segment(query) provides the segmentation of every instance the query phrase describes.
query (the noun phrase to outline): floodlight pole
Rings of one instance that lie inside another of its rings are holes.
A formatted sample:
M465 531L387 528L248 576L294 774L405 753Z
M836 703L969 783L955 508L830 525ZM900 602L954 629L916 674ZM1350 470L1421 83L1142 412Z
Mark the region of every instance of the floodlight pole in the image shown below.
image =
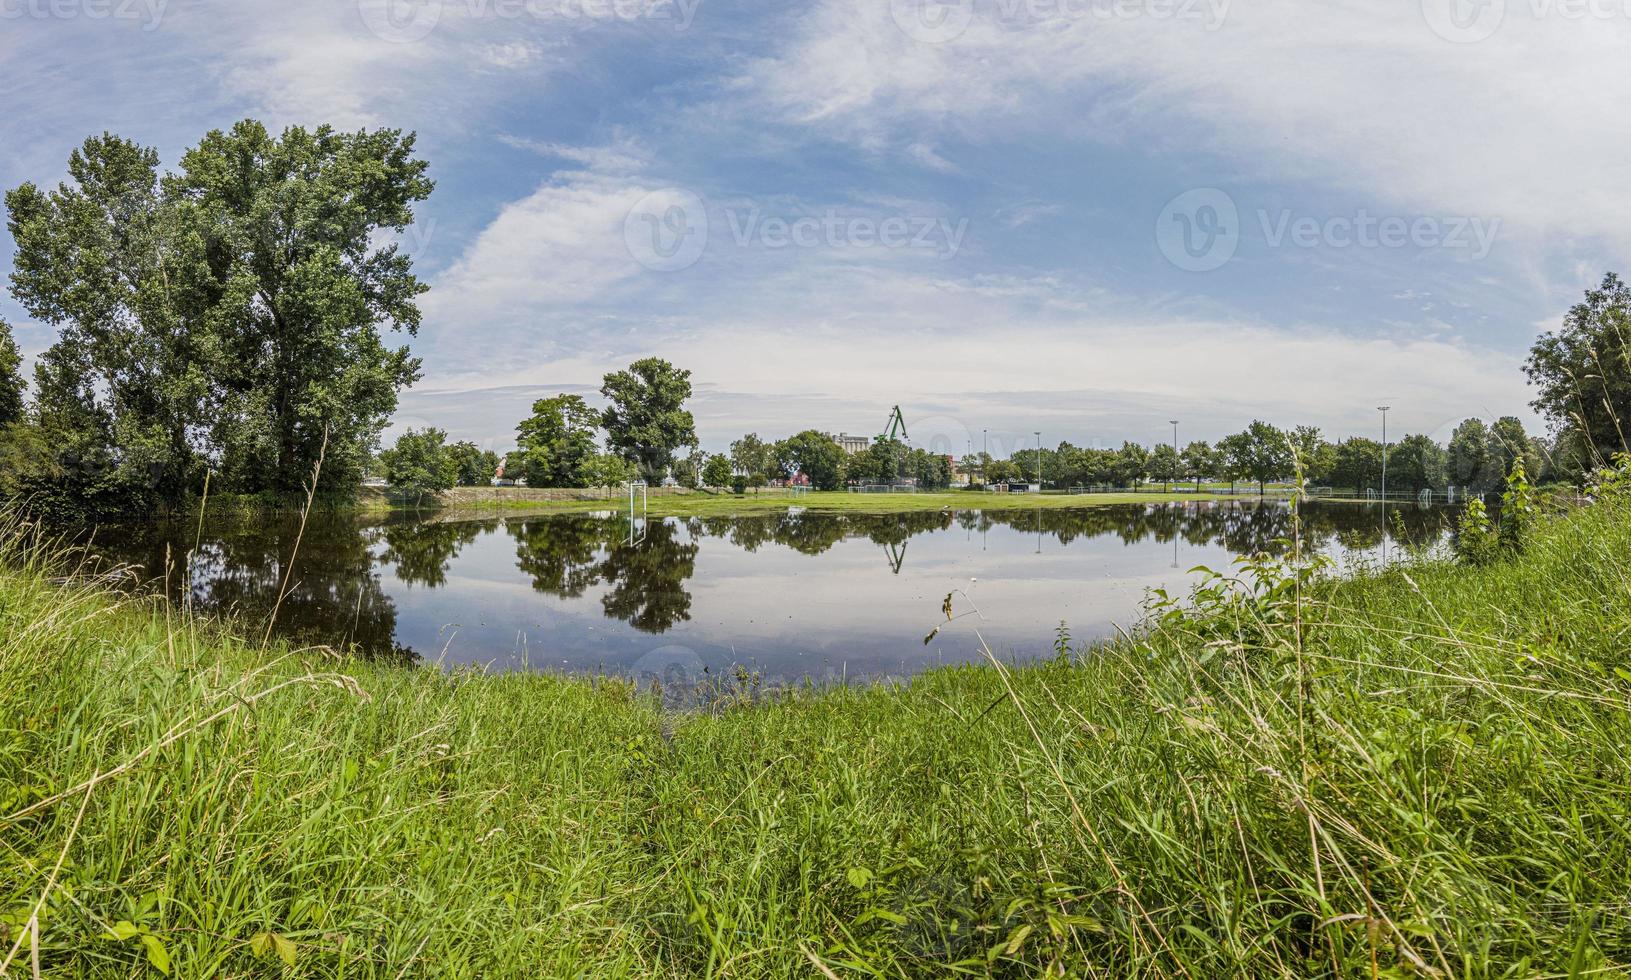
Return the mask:
M1385 567L1387 561L1387 466L1388 452L1387 429L1387 414L1392 406L1378 406L1378 411L1382 413L1382 506L1383 526L1381 530L1382 562Z
M1172 464L1174 471L1179 465L1179 448L1178 450L1179 441L1178 432L1179 420L1169 420L1174 432L1173 445L1175 455ZM1175 472L1169 472L1169 479L1167 483L1167 489L1169 493L1171 489L1171 476L1176 475Z
M1038 456L1038 493L1042 493L1043 483L1042 452L1041 434L1040 431L1036 431L1035 434L1037 440Z

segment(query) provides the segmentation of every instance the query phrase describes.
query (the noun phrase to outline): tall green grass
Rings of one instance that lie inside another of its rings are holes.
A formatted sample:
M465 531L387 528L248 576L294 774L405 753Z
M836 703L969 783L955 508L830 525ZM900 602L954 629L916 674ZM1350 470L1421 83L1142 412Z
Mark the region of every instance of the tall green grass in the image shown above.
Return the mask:
M50 584L50 555L10 535L0 585L0 945L13 975L109 976L533 977L1254 976L1577 976L1623 972L1631 950L1631 502L1617 497L1537 527L1522 558L1477 569L1424 561L1329 586L1264 564L1257 594L1215 588L1202 615L1165 611L1135 637L1019 670L998 664L932 671L901 687L778 693L773 701L670 716L622 683L380 667L313 650L261 649L99 586Z

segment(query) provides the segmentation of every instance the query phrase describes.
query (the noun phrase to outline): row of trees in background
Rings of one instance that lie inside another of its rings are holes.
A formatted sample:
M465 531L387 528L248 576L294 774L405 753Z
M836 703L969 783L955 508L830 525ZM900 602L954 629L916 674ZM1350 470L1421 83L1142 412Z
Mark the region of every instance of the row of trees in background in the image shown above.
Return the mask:
M1180 448L1168 443L1149 448L1129 442L1118 449L1078 448L1067 442L1050 449L1017 451L1007 460L985 459L982 453L970 458L967 469L990 483L1042 481L1054 487L1132 487L1149 481L1168 484L1219 482L1256 484L1260 492L1269 484L1296 478L1300 470L1304 483L1363 491L1382 487L1383 447L1380 441L1359 437L1332 443L1316 427L1281 428L1256 420L1244 430L1213 443L1198 440ZM1516 418L1504 418L1489 426L1479 419L1468 419L1455 429L1447 447L1424 435L1408 435L1387 447L1387 480L1390 490L1413 491L1454 486L1479 493L1498 489L1516 459L1523 459L1530 474L1554 470L1549 457Z

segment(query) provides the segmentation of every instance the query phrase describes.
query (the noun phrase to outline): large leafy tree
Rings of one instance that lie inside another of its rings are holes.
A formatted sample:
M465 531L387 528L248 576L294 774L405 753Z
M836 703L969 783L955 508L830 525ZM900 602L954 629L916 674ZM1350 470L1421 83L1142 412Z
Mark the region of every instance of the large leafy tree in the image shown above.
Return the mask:
M1434 489L1444 486L1446 477L1446 451L1427 435L1407 435L1388 450L1388 482L1390 491Z
M1237 463L1240 476L1258 483L1260 495L1265 491L1265 483L1286 477L1294 470L1292 444L1287 434L1269 423L1254 420L1241 435L1244 441L1238 445Z
M832 438L816 430L805 430L778 444L779 454L788 470L805 473L816 490L834 490L839 488L845 453Z
M1492 443L1490 429L1480 418L1468 418L1453 430L1446 450L1446 478L1450 484L1482 492L1492 489L1500 480L1495 473L1496 465L1489 455Z
M24 412L23 390L24 386L20 368L22 360L21 354L14 341L10 326L4 319L0 319L0 429L20 420Z
M275 138L258 122L244 121L227 132L213 131L183 157L178 172L159 178L155 152L109 134L89 140L69 158L69 180L51 192L27 183L6 195L10 229L17 245L12 292L31 314L58 327L60 340L42 359L37 374L41 417L70 431L83 456L99 449L117 478L173 497L193 484L205 462L217 468L226 487L247 492L289 493L301 487L322 454L321 489L347 491L354 487L403 386L418 378L418 361L383 342L382 327L415 332L421 318L414 300L425 288L385 233L404 230L433 186L413 153L414 137L394 130L350 133L294 127Z
M432 428L421 430L408 430L399 437L393 447L380 453L380 460L384 467L386 479L391 488L406 498L421 502L426 495L450 489L458 478L458 462L445 444L446 432Z
M578 395L562 394L534 402L532 415L518 426L518 451L522 471L511 475L524 476L530 487L585 487L591 485L585 466L597 453L596 438L601 415Z
M1571 433L1573 443L1594 462L1602 463L1616 453L1631 451L1631 308L1631 288L1616 275L1609 272L1596 290L1588 290L1584 300L1566 314L1562 328L1536 340L1525 370L1538 395L1532 405L1545 415L1556 431Z
M386 346L381 327L416 333L422 316L414 300L428 288L413 275L410 259L380 233L402 231L413 222L413 206L433 191L425 162L414 157L415 136L396 130L340 132L326 126L311 130L293 126L275 138L258 122L244 121L227 132L213 131L183 157L181 172L165 181L167 194L182 210L181 224L194 236L209 235L197 276L220 359L214 440L224 474L240 487L286 493L300 485L326 442L323 482L329 489L353 487L369 452L396 406L398 391L419 378L419 362L403 347Z
M491 450L483 450L473 442L461 441L448 446L448 451L455 464L457 471L457 484L461 486L484 486L489 484L500 464L499 456Z
M203 317L197 269L208 238L206 229L185 230L180 208L167 201L159 176L157 152L110 134L88 139L69 155L66 180L49 192L29 182L6 193L8 228L16 244L10 292L32 316L57 328L59 339L36 366L36 395L40 413L63 457L64 475L87 499L103 493L139 504L151 493L175 496L201 473L193 439L207 418L207 371L219 359Z
M1516 462L1522 461L1528 474L1532 477L1542 472L1543 462L1539 448L1525 430L1521 420L1515 417L1508 416L1498 419L1490 429L1490 442L1489 455L1495 461L1500 484L1504 485L1505 479L1512 471Z
M1172 483L1182 476L1182 461L1180 452L1171 444L1163 443L1156 446L1149 456L1149 471L1152 478L1162 482L1169 491Z
M1194 480L1196 485L1195 490L1199 492L1202 479L1213 475L1217 467L1216 453L1207 441L1194 441L1184 448L1182 455L1182 464L1186 475Z
M659 479L668 469L678 448L697 444L693 415L683 407L692 394L689 370L678 369L664 359L653 357L634 362L628 369L606 375L600 392L610 401L602 416L602 424L608 434L608 443L611 449L638 466L647 479Z
M1382 461L1382 447L1378 441L1361 437L1355 437L1343 441L1335 447L1333 468L1330 477L1333 486L1351 489L1358 494L1367 489L1379 487Z
M732 443L730 453L731 461L738 470L746 474L756 482L761 482L775 471L774 450L773 445L765 443L756 433L749 433Z
M708 457L707 461L702 468L701 477L703 485L710 487L724 487L730 484L732 477L732 465L730 460L727 456L720 454L715 454Z
M1289 435L1296 455L1296 462L1305 481L1309 483L1322 483L1329 477L1334 463L1334 447L1324 439L1321 430L1314 426L1304 425L1296 427Z

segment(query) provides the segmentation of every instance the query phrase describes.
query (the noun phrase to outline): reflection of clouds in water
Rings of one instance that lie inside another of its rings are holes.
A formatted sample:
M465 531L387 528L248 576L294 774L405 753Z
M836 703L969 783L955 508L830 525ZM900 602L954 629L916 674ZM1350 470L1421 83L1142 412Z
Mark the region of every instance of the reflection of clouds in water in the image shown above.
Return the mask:
M937 664L983 659L971 622L955 624L924 646L946 592L979 578L980 632L1001 657L1045 655L1061 619L1084 641L1137 621L1148 588L1186 592L1194 565L1225 569L1235 554L1282 551L1292 528L1286 505L1242 500L1186 505L1149 505L1044 510L1035 507L865 515L810 512L652 520L643 542L629 544L625 519L611 512L463 521L313 519L279 618L278 630L302 643L351 644L368 653L436 657L506 666L628 673L657 650L684 649L718 676L733 664L748 664L772 677L830 680L912 672ZM201 613L254 620L272 605L299 523L222 518L210 521L192 562L192 604ZM97 549L163 580L165 548L172 555L171 593L180 599L197 526L177 521L99 531ZM1351 561L1374 558L1384 538L1380 507L1343 503L1304 505L1303 545ZM1441 540L1452 516L1443 509L1389 508L1408 542Z

